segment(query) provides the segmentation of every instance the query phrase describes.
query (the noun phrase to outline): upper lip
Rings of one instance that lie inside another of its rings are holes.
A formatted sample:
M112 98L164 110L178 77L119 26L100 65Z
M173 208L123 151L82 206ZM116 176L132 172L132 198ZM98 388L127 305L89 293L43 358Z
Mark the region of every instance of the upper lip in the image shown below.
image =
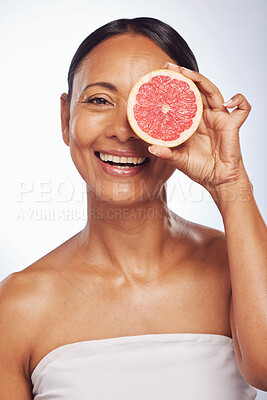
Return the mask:
M117 149L115 150L101 150L97 151L105 154L108 154L120 157L148 157L148 156L142 153L135 152L133 151L121 150Z

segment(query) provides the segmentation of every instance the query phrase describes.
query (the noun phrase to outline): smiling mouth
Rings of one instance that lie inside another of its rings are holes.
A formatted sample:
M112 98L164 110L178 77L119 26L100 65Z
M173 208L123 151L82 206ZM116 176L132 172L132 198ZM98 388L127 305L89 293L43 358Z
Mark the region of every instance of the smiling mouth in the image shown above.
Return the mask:
M95 155L103 162L108 164L122 169L137 168L144 165L149 163L151 158L147 157L120 157L100 152L95 152Z

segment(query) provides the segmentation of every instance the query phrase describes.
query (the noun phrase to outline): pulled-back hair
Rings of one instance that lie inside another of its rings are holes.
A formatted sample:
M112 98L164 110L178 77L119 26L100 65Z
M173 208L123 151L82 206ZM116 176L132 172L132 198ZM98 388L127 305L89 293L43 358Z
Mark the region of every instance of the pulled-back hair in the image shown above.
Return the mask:
M141 34L151 39L167 54L179 65L193 70L198 71L198 67L197 62L193 53L184 39L169 25L155 18L139 17L140 18L126 19L120 19L112 21L99 28L89 35L79 46L71 62L68 74L68 102L70 103L71 99L74 75L83 60L92 49L105 40L113 36L126 33L131 33Z

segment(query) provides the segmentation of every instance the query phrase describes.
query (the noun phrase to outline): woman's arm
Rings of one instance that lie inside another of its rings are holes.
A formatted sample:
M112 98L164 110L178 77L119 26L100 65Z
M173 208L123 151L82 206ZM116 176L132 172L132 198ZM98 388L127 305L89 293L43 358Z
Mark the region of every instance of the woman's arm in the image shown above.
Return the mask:
M239 180L233 183L218 186L216 190L216 202L223 218L226 236L230 272L232 292L231 309L231 326L234 343L239 346L241 358L236 351L240 371L247 381L259 389L267 391L267 229L258 209L252 192L252 188L245 170L242 166Z
M23 290L23 282L17 278L15 273L4 280L0 286L0 399L7 400L32 400L30 376L29 378L29 342L30 334L29 330L30 326L27 321L33 318L28 308L25 303L20 301Z
M225 103L222 95L216 86L201 74L171 64L167 68L179 71L196 83L201 93L203 102L203 116L197 131L186 142L174 149L166 148L153 145L149 148L152 153L164 159L171 164L207 189L216 203L222 215L225 229L231 281L232 293L230 317L235 352L240 372L249 383L262 390L267 390L267 230L255 202L250 183L243 164L239 140L239 130L249 114L251 108L245 97L241 94L234 95L231 100ZM227 108L234 108L231 114Z

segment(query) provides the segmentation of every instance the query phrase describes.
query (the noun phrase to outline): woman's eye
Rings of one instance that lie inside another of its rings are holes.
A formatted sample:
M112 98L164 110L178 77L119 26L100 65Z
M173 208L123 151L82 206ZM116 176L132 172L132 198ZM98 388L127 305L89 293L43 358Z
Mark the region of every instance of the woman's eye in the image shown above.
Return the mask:
M87 102L92 104L103 105L107 105L111 104L105 99L100 97L93 97L95 98L88 99Z

